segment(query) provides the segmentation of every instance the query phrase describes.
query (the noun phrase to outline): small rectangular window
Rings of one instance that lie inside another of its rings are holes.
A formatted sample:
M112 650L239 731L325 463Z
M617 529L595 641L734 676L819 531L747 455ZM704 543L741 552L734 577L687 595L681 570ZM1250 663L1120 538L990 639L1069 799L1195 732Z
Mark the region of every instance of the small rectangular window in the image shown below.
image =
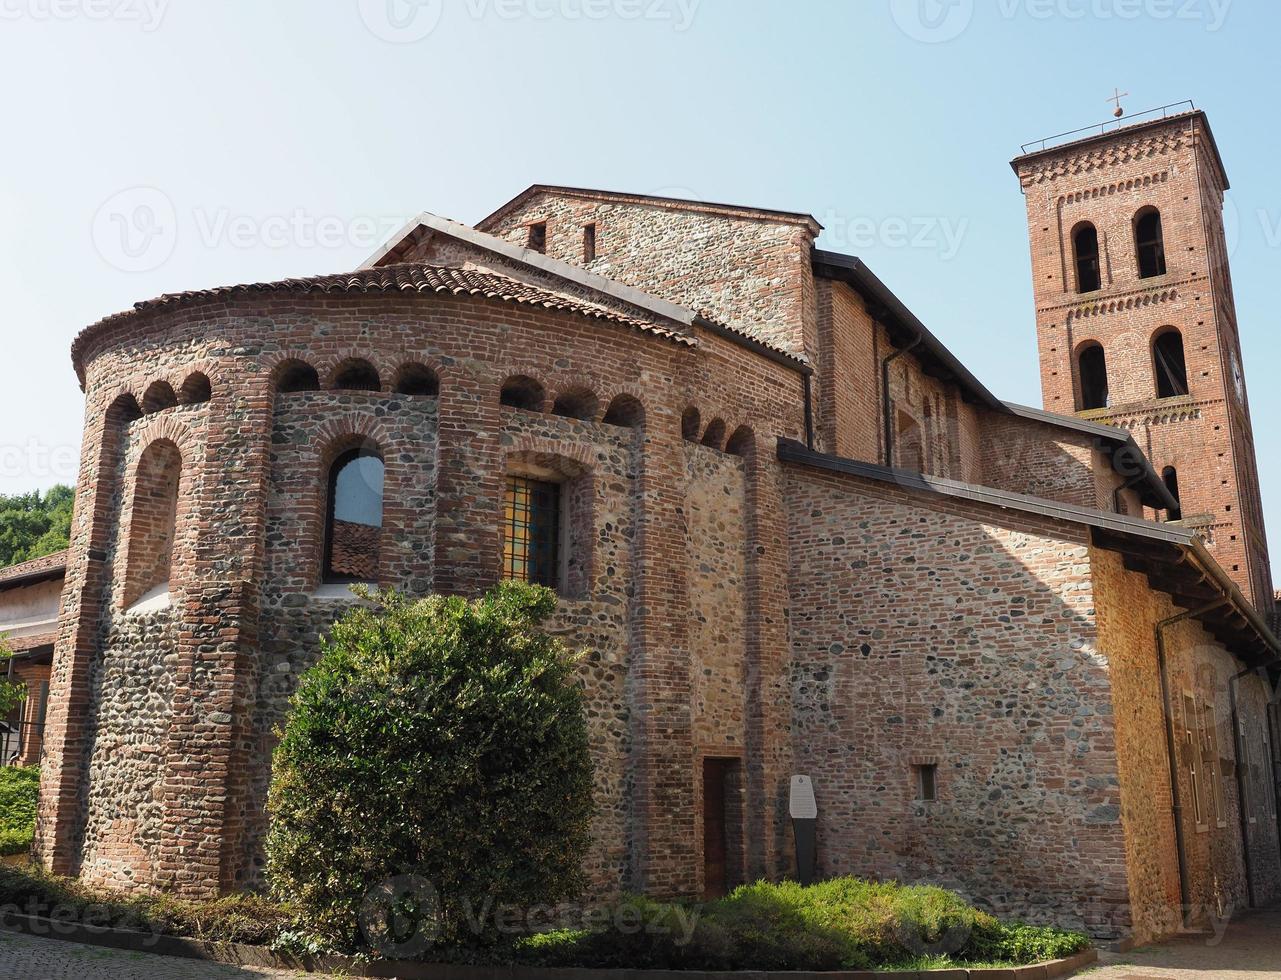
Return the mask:
M597 252L597 229L595 223L589 223L583 226L583 252L584 262L589 263L595 260Z
M539 253L545 253L547 245L547 226L546 222L540 222L529 225L528 233L528 248Z
M1192 807L1195 823L1199 826L1204 823L1203 816L1200 771L1201 738L1198 731L1199 719L1194 697L1186 692L1183 696L1183 709L1185 733L1184 738L1184 748L1189 770Z
M1219 754L1217 724L1213 705L1206 703L1204 707L1205 733L1205 765L1211 806L1214 812L1216 823L1221 826L1225 823L1226 806Z
M917 799L924 801L933 801L937 799L937 764L923 764L915 766L917 781Z
M559 585L560 515L560 485L517 476L508 476L504 505L503 544L504 578L555 588Z

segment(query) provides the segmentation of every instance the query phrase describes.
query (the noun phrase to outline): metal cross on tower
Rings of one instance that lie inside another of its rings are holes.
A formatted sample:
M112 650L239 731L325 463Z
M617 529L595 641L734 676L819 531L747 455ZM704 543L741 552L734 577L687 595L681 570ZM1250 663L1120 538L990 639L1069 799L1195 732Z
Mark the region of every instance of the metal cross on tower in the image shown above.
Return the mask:
M1121 104L1121 99L1129 96L1130 93L1121 93L1118 88L1114 88L1114 96L1108 98L1106 101L1110 101L1115 103L1114 116L1119 118L1124 114L1124 110Z

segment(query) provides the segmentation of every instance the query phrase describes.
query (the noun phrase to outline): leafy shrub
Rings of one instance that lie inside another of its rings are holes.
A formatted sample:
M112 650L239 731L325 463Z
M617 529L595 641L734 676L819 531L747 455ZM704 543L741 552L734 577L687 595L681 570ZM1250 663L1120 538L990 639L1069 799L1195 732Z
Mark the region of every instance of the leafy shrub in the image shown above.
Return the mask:
M475 602L436 596L414 602L391 592L375 596L377 607L358 607L333 625L318 663L302 677L276 752L269 800L268 871L275 893L305 911L308 928L340 950L371 946L390 956L422 955L430 945L485 945L495 940L495 924L485 911L553 904L577 896L583 883L581 861L589 842L592 776L581 690L573 657L565 646L539 629L557 602L547 589L506 582Z
M562 931L529 938L518 944L517 955L522 962L547 966L626 967L645 969L741 970L745 969L822 971L895 967L926 962L936 965L981 961L1021 963L1057 958L1088 948L1089 938L1077 933L1019 925L1006 925L965 903L958 895L939 888L840 878L805 887L790 882L742 886L724 899L698 906L669 905L632 897L610 911L608 927L595 931Z
M12 907L22 914L60 918L85 923L214 941L226 941L253 944L272 944L281 932L296 921L291 910L261 896L237 895L204 902L175 899L167 896L125 896L86 886L74 879L51 875L36 867L22 868L0 866L0 907Z
M1065 958L1089 948L1091 944L1089 937L1082 933L1017 923L999 924L995 931L977 936L974 949L976 955L992 960L1022 963Z
M23 854L30 850L34 836L39 776L39 768L35 766L0 768L0 855Z

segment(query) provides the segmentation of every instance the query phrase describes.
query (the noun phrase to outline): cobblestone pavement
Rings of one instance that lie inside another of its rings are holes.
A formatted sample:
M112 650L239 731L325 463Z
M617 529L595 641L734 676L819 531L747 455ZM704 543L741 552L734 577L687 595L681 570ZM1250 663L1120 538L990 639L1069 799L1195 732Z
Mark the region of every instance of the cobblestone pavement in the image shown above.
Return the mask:
M1281 980L1281 909L1244 915L1229 925L1220 943L1204 937L1187 937L1121 954L1103 954L1101 968L1078 974L1088 980Z
M146 953L114 950L60 940L33 937L0 929L0 980L280 980L303 977L313 980L328 980L322 975L231 966Z

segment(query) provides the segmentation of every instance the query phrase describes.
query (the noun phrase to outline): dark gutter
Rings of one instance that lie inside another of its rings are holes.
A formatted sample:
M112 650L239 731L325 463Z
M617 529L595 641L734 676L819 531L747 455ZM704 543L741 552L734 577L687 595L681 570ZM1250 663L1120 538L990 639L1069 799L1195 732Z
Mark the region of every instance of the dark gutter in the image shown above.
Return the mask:
M1143 503L1158 510L1176 510L1179 504L1128 431L1117 427L1069 415L1064 415L1005 401L1005 406L1015 415L1030 420L1079 432L1107 442L1114 447L1107 453L1114 470L1123 478L1127 478L1127 487L1137 478L1145 482L1147 492L1143 496Z
M693 324L732 343L754 352L772 362L788 368L806 377L814 374L813 367L800 358L763 343L742 332L734 330L722 324L701 315L694 315Z
M845 282L857 291L869 306L869 311L897 340L895 346L902 346L919 336L917 355L923 362L930 363L957 383L969 400L977 402L1001 414L1010 414L1008 410L946 347L856 256L816 249L812 253L813 274L820 277Z

